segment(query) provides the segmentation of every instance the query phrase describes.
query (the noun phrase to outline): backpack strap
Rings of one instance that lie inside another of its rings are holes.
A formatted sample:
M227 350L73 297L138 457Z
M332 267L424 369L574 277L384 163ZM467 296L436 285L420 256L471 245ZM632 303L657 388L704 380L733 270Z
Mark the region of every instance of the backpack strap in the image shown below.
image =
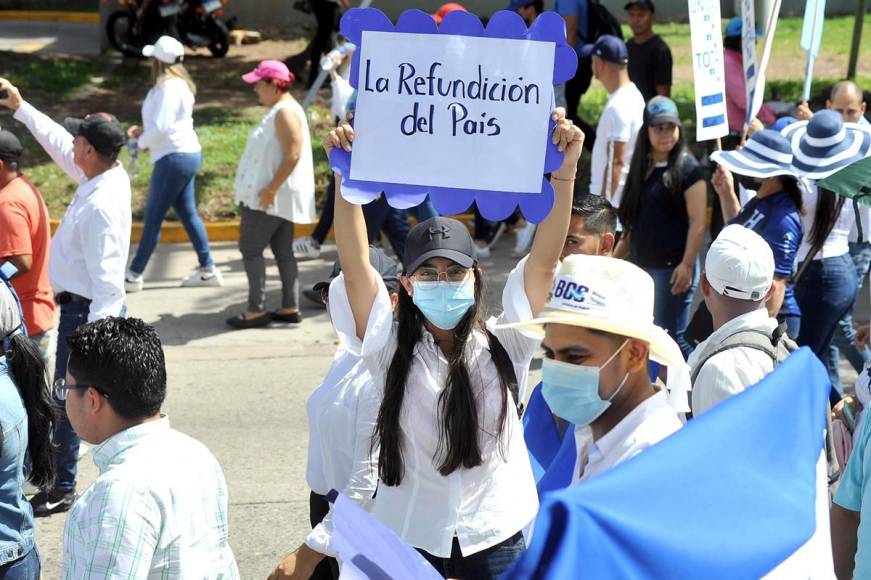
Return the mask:
M777 345L783 338L783 333L780 325L770 336L767 332L754 329L742 330L728 336L714 349L705 353L701 359L691 371L691 383L694 384L701 370L709 359L723 352L736 348L751 348L765 353L771 358L775 368L778 364Z

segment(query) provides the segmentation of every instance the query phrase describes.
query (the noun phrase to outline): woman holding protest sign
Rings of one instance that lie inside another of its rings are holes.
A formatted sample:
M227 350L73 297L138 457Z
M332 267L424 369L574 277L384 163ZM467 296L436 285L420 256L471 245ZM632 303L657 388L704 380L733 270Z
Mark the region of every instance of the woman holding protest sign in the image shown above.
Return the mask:
M655 283L655 323L666 329L679 345L686 358L693 349L684 337L694 294L699 278L698 254L704 237L707 195L702 169L697 160L686 149L676 103L661 95L650 100L645 108L644 119L633 154L625 190L618 211L624 234L614 254L619 257L626 257L651 275Z
M496 578L519 556L525 545L521 532L537 512L536 490L515 406L524 393L530 362L541 338L513 329L498 329L495 324L530 320L543 309L551 287L568 227L576 168L584 137L559 108L553 117L557 124L552 139L565 154L563 164L550 178L555 191L554 207L538 231L530 253L510 274L502 295L503 311L499 319L484 323L483 274L475 259L474 243L465 226L454 219L435 217L413 227L406 245L396 321L393 317L388 291L370 265L363 210L336 195L336 240L343 272L330 286L331 315L336 331L351 348L360 354L383 393L372 443L379 448L378 472L380 481L373 514L423 554L443 575L466 578ZM324 139L327 152L336 146L351 151L355 131L343 124Z

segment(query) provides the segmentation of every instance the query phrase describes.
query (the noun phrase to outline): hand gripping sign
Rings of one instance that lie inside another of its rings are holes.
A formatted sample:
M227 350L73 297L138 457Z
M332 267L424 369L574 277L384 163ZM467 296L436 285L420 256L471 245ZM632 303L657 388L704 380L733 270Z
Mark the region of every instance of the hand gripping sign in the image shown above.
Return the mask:
M351 83L357 90L354 124L357 133L352 154L336 147L330 155L331 168L344 177L341 194L351 203L366 204L383 192L390 206L402 209L418 205L429 195L436 210L445 216L465 211L475 200L483 217L496 221L509 217L518 205L529 222L538 223L546 217L553 204L553 190L542 174L559 169L563 156L551 142L553 86L573 78L578 63L575 51L566 43L564 22L558 14L544 12L529 29L516 12L498 11L485 28L477 16L460 10L447 14L439 27L427 13L415 9L402 12L395 27L383 13L375 9L351 9L341 19L341 33L359 47L352 58Z

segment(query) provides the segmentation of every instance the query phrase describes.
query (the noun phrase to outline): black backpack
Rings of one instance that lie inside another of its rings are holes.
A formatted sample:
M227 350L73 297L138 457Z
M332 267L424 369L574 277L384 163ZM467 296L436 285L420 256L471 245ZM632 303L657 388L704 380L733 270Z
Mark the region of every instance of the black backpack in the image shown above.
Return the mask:
M601 35L612 35L624 40L622 29L620 23L609 11L605 6L594 0L590 0L588 7L588 37L584 37L579 30L578 34L585 44L594 43Z

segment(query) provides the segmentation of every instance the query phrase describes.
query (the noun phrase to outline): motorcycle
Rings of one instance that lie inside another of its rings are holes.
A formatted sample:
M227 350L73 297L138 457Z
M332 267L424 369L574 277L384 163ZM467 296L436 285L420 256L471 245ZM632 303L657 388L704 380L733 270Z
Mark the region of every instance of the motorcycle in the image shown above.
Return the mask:
M193 48L208 48L214 57L224 57L229 49L229 28L222 18L224 5L230 0L120 0L121 9L111 14L107 21L106 28L109 41L113 47L128 56L141 57L141 51L144 46L152 43L163 34L171 35L187 46Z

